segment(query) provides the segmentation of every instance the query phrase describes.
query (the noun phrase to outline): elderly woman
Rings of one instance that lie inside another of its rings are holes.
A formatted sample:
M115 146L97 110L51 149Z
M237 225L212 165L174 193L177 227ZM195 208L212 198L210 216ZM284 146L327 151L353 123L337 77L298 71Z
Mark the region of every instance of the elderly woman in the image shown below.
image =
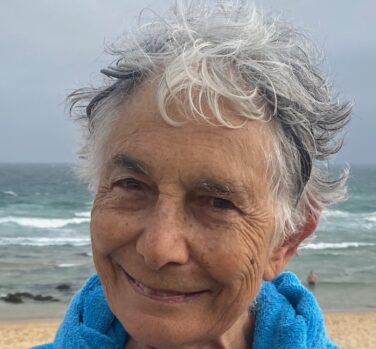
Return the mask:
M349 119L351 107L332 100L327 82L318 69L315 60L317 53L306 38L281 21L265 17L246 5L210 6L194 1L184 6L178 5L167 14L139 27L120 47L114 49L117 59L112 66L101 71L108 77L104 87L78 90L70 96L71 108L78 113L86 129L82 173L96 193L91 216L91 233L94 262L97 272L74 297L53 343L37 348L177 348L254 348L336 348L327 337L319 307L313 297L292 273L281 273L302 241L315 230L321 210L344 195L346 175L332 179L326 171L325 161L341 147L337 136Z

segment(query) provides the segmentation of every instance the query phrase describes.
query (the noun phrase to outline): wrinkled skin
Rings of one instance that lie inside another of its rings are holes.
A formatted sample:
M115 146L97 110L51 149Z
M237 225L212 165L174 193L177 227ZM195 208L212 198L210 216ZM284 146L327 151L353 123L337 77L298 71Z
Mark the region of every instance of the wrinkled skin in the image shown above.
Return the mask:
M182 127L171 127L158 115L153 85L135 91L120 108L120 115L114 125L106 150L99 188L93 205L91 228L94 262L103 285L110 307L132 338L125 348L251 348L253 320L248 310L260 287L262 279L272 279L285 262L286 250L270 248L274 225L273 206L267 187L266 163L263 153L269 148L270 130L265 123L250 121L240 130L217 127L190 120ZM149 297L145 288L164 291L157 298ZM169 111L171 115L180 115L173 105ZM144 286L140 291L135 282Z

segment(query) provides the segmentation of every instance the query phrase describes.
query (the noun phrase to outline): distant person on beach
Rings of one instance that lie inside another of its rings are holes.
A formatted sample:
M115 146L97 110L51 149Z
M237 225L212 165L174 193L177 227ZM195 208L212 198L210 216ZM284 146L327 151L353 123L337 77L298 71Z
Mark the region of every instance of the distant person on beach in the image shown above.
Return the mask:
M326 161L341 148L339 135L350 118L351 106L331 96L330 85L318 66L316 49L309 39L284 21L265 16L244 2L202 1L177 2L168 13L145 21L114 50L115 62L101 72L107 77L103 85L79 90L69 96L70 109L83 127L84 145L80 152L83 176L95 192L90 228L94 263L97 271L73 298L53 343L38 348L199 349L220 348L224 349L269 348L318 349L337 348L327 336L321 311L313 297L292 272L282 272L300 244L315 231L322 209L342 198L345 191L346 173L334 178L328 171Z
M308 283L310 286L314 286L316 284L317 280L317 273L316 275L313 271L309 271L311 272L309 273L307 279Z

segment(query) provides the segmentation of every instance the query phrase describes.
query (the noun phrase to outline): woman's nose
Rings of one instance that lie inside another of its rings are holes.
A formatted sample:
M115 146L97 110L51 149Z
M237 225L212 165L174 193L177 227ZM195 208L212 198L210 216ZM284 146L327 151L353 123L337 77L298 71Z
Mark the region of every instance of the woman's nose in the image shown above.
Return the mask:
M166 265L171 264L182 265L188 262L189 258L189 249L187 243L187 225L184 219L184 213L179 213L176 208L167 209L157 205L154 212L148 217L146 227L139 236L136 245L136 250L144 259L146 265L153 270L159 270Z

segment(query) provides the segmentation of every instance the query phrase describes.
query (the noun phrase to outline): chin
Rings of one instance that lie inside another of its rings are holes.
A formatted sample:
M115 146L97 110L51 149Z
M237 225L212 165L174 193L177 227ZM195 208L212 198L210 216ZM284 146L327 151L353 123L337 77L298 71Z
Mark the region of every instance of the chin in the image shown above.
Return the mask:
M143 316L137 315L133 316L129 315L119 319L129 335L136 341L142 344L157 348L175 348L184 345L196 343L204 340L203 336L207 337L207 332L203 333L197 333L198 328L193 328L186 323L181 323L168 319L163 319L151 316Z

